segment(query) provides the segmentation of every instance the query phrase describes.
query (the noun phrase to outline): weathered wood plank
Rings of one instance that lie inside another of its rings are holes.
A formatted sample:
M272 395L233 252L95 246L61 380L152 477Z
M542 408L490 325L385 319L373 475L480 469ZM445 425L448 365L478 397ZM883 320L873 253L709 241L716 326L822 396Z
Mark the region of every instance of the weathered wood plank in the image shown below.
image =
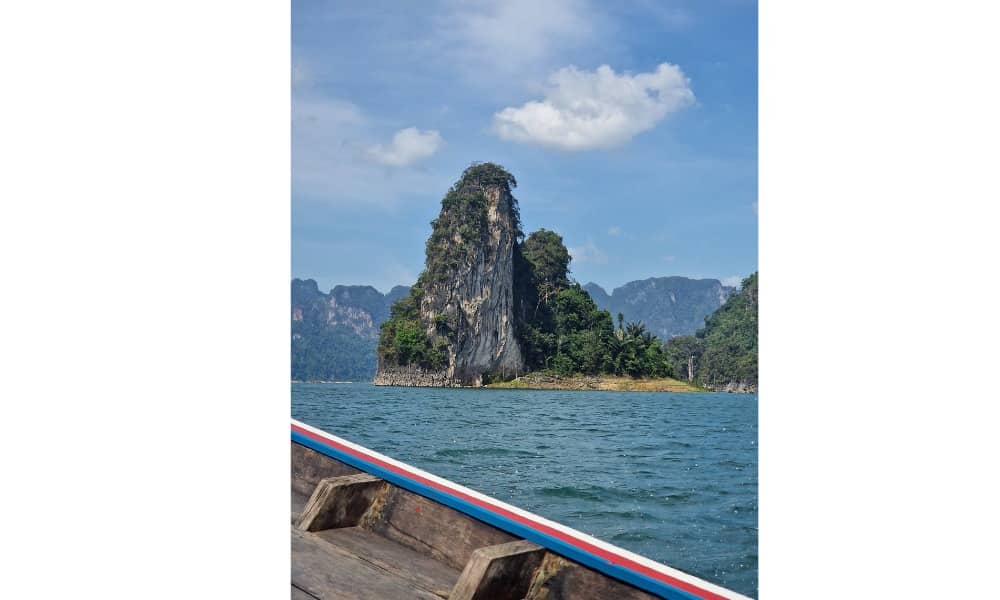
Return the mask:
M315 533L316 536L387 571L396 573L401 577L410 581L415 585L438 595L447 596L459 578L459 571L401 544L359 527L323 530Z
M291 600L318 600L316 597L298 588L293 585L291 588Z
M524 598L532 581L533 576L543 559L545 549L524 539L475 550L454 588L448 600L519 600Z
M643 591L574 562L570 561L550 552L546 552L541 564L536 571L529 590L524 597L525 600L574 600L580 598L586 598L596 600L654 600L658 597Z
M458 570L464 569L473 552L478 548L517 540L514 536L468 516L442 504L437 503L397 487L392 487L387 493L378 513L370 518L366 517L366 526L386 537L443 562Z
M298 492L294 489L291 490L291 522L294 524L298 519L301 513L308 501L310 496Z
M323 479L318 484L302 511L295 526L304 531L316 531L333 528L357 526L373 502L378 492L388 484L381 479L363 473Z
M291 442L291 489L307 497L311 495L315 487L322 479L326 478L360 473L361 471L294 442Z
M441 598L414 585L408 581L360 558L338 549L312 534L293 529L291 535L291 582L294 587L319 600L377 600L394 599L441 600Z

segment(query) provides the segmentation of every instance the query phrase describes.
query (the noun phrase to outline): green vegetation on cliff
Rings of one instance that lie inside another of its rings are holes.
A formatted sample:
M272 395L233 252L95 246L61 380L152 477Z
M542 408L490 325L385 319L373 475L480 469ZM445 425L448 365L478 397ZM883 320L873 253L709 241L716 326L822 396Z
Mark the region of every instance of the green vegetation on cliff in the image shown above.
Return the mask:
M400 299L392 305L389 319L381 323L378 350L379 355L391 364L418 366L425 369L439 370L447 366L446 339L432 339L428 336L419 316L419 308L423 295L423 289L414 285L409 295Z
M392 306L389 319L382 323L377 353L386 364L419 367L425 369L438 370L447 367L447 349L459 324L449 322L445 315L438 315L432 324L423 322L419 314L425 287L430 283L446 280L472 258L479 247L488 247L489 228L488 203L485 190L493 185L508 193L517 185L515 178L500 166L492 163L470 165L442 199L439 217L431 222L432 230L425 247L425 268L407 296L400 299ZM521 238L519 214L516 201L509 207L515 238Z
M465 170L460 180L454 184L442 200L440 216L431 222L432 232L426 243L425 269L418 280L418 286L425 282L437 280L451 273L473 254L478 246L485 244L488 233L488 202L484 191L487 186L499 186L508 192L517 186L515 178L501 167L492 163L474 164ZM521 237L518 208L516 202L511 208L516 236Z
M706 326L695 335L703 341L704 349L699 360L698 381L703 384L716 386L739 382L757 386L758 344L758 274L754 273L742 282L740 291L730 297L724 305L706 320Z
M693 357L695 369L695 380L702 385L716 387L739 383L753 387L757 386L758 340L758 274L754 273L743 281L739 291L731 295L720 308L706 319L705 326L693 336L681 336L670 339L665 348L668 358L674 365L674 377L687 379L687 357Z

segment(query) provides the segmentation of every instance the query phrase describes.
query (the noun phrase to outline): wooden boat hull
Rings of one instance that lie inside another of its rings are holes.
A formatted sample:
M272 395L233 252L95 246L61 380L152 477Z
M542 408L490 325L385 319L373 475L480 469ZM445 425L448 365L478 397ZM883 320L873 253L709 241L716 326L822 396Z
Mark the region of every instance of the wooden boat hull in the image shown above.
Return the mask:
M667 598L674 600L744 598L738 594L545 519L293 420L291 425L292 551L292 598L447 598L451 600L614 598L620 600Z

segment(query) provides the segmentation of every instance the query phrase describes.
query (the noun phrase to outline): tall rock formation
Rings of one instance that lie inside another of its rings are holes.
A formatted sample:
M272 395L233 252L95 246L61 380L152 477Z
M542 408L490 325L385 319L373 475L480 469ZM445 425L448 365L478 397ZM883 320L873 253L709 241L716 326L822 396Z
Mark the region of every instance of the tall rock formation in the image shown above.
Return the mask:
M514 261L521 235L517 202L510 190L517 185L513 176L497 165L486 163L470 166L444 198L439 216L432 224L432 235L426 244L426 268L408 295L394 305L390 319L382 326L375 385L422 385L479 386L488 378L511 378L525 371L524 360L515 331Z

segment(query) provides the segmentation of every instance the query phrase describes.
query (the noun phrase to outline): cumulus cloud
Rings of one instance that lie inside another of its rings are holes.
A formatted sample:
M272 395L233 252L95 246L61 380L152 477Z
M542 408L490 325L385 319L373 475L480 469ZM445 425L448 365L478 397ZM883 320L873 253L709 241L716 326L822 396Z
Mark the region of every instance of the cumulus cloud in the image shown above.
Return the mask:
M528 102L520 107L508 107L494 115L493 130L502 139L523 143L530 143L557 150L577 151L620 146L638 134L652 128L668 115L694 103L694 95L687 79L678 66L663 62L655 71L633 75L626 73L620 75L605 64L592 72L582 71L572 66L561 69L552 75L543 100Z
M618 226L613 226L608 229L608 235L615 237L620 235L622 232L621 228Z
M720 278L721 285L732 287L739 287L744 277L739 275L735 275L731 276Z
M390 143L385 145L377 144L368 148L365 155L369 160L386 166L401 167L412 165L431 156L440 149L444 142L438 131L434 130L423 131L410 127L397 132Z
M340 99L293 92L291 106L291 167L293 205L302 200L340 205L369 205L390 208L430 190L446 189L453 182L450 175L415 169L395 169L389 177L384 166L369 159L366 154L374 142L372 123L359 106Z
M584 246L570 247L568 249L573 261L580 263L607 264L608 260L608 255L595 245L592 241L588 241Z

